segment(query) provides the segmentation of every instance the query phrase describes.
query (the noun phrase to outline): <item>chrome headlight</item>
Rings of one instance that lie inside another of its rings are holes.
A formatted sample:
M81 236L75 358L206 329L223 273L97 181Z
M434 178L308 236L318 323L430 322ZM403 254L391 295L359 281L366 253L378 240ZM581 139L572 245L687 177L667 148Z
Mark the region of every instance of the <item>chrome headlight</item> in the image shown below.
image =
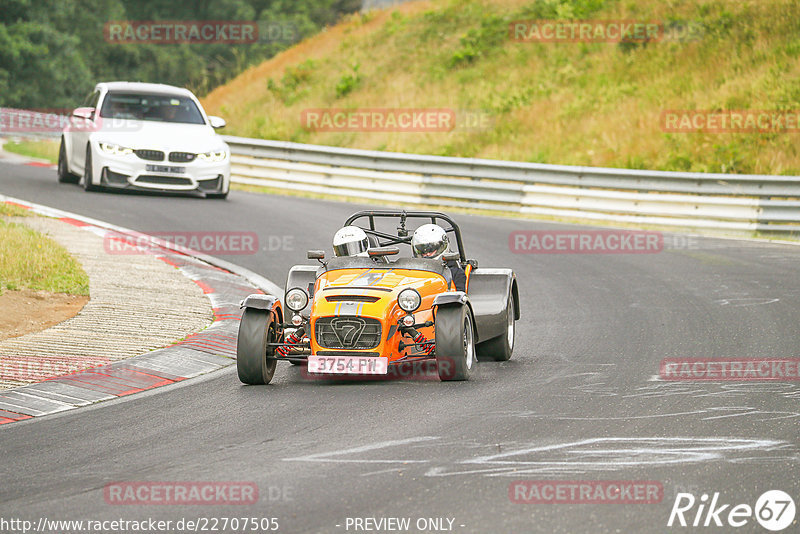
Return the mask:
M299 288L293 288L288 291L285 298L285 304L292 312L299 312L306 308L308 304L309 298L306 292Z
M110 143L100 142L99 145L102 151L108 154L113 155L122 156L134 153L131 148L123 147L119 145L114 143Z
M407 288L400 292L397 299L399 307L404 311L408 313L412 313L420 307L422 298L419 293L413 288Z
M198 154L198 159L207 162L221 162L226 160L227 154L224 149L219 151L214 151L203 153Z

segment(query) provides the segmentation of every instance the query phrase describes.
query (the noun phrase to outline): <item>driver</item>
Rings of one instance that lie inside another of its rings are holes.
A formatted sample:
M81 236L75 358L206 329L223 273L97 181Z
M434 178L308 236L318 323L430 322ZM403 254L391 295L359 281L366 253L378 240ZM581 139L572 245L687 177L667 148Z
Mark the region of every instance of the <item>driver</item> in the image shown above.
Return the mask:
M354 226L345 226L336 232L333 239L333 248L335 257L344 257L355 256L368 257L369 241L367 235L361 228Z
M419 227L414 231L411 242L414 256L423 258L438 259L449 249L449 239L444 229L436 224L428 223ZM466 291L466 275L464 269L460 266L458 261L449 261L445 263L450 270L457 291Z
M161 119L166 122L177 122L178 106L176 105L163 105L161 109Z

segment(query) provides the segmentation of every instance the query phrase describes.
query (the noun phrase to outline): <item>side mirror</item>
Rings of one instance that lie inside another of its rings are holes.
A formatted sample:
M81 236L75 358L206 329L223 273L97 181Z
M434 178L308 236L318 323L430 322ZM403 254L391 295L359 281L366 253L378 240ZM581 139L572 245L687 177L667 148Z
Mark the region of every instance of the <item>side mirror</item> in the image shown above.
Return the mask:
M460 258L460 254L457 252L446 252L442 254L442 258L443 262L449 262L458 261Z
M368 249L368 254L371 258L380 257L390 256L399 254L400 251L398 247L389 246L387 247L376 247Z
M83 119L90 120L92 119L95 111L95 109L90 107L81 107L74 110L73 109L72 116Z
M324 251L320 250L309 250L307 253L307 258L310 260L322 260L326 257Z
M226 122L223 118L216 116L208 116L209 122L212 128L216 129L220 129L225 127L226 126Z

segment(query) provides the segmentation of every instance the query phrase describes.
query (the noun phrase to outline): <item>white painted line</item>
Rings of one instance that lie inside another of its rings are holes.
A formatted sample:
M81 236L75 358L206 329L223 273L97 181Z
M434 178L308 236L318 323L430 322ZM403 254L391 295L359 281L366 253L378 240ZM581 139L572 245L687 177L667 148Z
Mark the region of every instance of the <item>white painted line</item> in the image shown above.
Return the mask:
M334 463L428 463L428 460L407 460L403 459L381 460L331 458L331 457L355 454L416 443L441 439L437 437L424 436L420 437L387 441L347 449L313 454L294 458L282 458L283 461L329 462Z

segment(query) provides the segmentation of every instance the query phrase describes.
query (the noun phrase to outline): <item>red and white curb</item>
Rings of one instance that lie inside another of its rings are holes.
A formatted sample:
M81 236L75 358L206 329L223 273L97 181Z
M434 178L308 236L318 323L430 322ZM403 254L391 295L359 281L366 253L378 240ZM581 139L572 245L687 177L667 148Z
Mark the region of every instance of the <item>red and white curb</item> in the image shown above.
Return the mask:
M236 356L236 341L240 316L239 302L249 294L260 292L278 294L282 291L277 285L245 269L137 232L71 213L18 199L0 195L0 201L15 205L44 216L53 217L107 239L134 240L140 244L144 238L150 243L145 253L155 254L157 258L177 268L199 286L211 301L215 319L209 327L170 346L106 365L52 378L25 386L0 391L0 425L67 410L148 390L192 378L233 364ZM87 355L88 361L103 355Z

